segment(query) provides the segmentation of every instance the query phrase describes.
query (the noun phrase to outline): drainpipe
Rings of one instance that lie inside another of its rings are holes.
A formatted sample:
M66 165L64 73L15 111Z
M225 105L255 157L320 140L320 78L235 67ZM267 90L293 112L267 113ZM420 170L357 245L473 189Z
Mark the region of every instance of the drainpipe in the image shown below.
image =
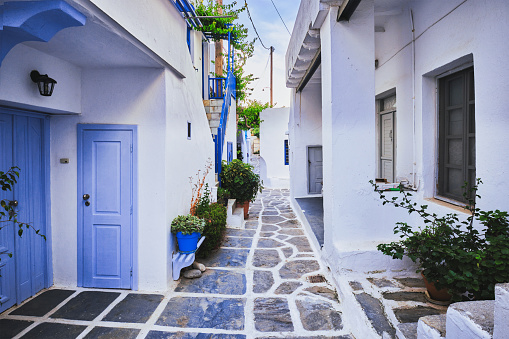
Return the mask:
M415 105L416 107L415 98L416 95L415 82L415 28L413 14L412 10L410 10L410 14L412 37L412 44L411 48L412 48L411 54L412 64L412 109L413 133L412 137L413 141L413 170L412 189L417 191L416 180L417 179L416 170L416 115L415 117L416 112Z

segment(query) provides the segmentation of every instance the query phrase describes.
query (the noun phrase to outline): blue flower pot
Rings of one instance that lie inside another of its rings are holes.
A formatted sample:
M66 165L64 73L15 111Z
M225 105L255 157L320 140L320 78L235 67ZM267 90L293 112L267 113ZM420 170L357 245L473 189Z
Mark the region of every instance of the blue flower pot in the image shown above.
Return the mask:
M197 244L201 236L201 233L195 232L191 234L182 234L182 232L177 232L176 236L178 244L179 252L187 254L188 253L194 253L197 249Z

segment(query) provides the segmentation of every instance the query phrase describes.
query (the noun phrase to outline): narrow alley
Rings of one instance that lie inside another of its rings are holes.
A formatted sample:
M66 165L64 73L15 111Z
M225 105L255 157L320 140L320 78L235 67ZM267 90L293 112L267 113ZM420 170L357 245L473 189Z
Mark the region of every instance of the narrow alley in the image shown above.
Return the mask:
M229 229L222 248L202 262L208 268L200 279L181 279L176 289L165 294L149 294L120 290L76 289L70 290L54 288L44 291L20 306L6 312L0 316L1 338L213 338L311 337L316 338L354 338L343 328L342 309L334 289L327 281L327 272L318 259L316 251L311 246L305 231L290 207L288 190L264 190L251 205L249 218L245 223L245 229Z

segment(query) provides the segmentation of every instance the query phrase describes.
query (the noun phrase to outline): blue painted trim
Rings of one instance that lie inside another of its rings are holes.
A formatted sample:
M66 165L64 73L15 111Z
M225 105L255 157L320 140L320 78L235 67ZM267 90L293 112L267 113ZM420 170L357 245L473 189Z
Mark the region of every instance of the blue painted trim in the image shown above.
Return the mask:
M65 28L85 25L87 17L62 0L54 0L52 1L7 2L0 6L0 41L2 41L0 48L0 64L11 49L18 44L27 41L42 41L47 42L57 33Z
M46 228L45 232L46 240L46 260L47 272L46 277L45 288L50 288L53 284L53 274L52 245L51 208L51 172L50 149L50 117L46 116L43 123L44 139L44 150L45 154L44 159L45 180L46 206Z
M131 251L131 261L133 273L131 277L131 290L138 290L139 279L138 270L139 272L138 253L138 236L139 232L138 227L138 129L136 125L90 124L78 124L77 127L77 175L77 207L78 215L77 219L78 223L77 232L77 247L78 263L77 261L78 276L77 285L82 288L84 279L83 266L83 212L82 214L83 205L80 198L83 194L83 172L81 164L83 163L83 132L87 130L100 130L131 131L132 135L133 148L132 165L132 193L131 200L133 208L133 212L131 218L132 228L131 232L132 236Z

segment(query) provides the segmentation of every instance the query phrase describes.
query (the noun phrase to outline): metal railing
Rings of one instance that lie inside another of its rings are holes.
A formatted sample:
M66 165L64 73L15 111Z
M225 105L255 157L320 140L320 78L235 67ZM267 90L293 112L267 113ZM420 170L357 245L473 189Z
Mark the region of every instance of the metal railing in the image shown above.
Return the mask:
M231 31L228 34L228 53L227 74L227 78L209 78L210 95L210 99L217 99L224 98L223 102L219 126L216 136L213 136L215 145L216 162L215 163L215 170L218 176L218 179L220 183L220 177L223 152L224 147L225 135L229 112L232 98L236 101L236 79L233 72L234 64L234 51L231 42Z
M225 94L226 80L225 78L210 78L209 76L209 92L210 90L209 97L211 99L220 99L224 98Z

